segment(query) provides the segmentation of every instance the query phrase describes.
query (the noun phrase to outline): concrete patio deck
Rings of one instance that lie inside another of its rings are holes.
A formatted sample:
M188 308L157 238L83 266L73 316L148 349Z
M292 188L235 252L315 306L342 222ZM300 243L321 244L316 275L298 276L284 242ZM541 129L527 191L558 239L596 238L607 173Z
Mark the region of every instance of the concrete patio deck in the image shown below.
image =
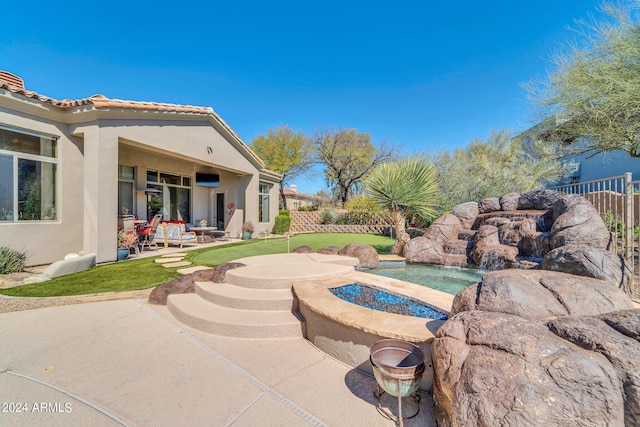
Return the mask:
M324 354L303 338L280 340L246 340L213 336L179 324L164 306L152 306L140 298L98 302L0 314L0 339L5 350L0 355L0 394L3 406L0 410L0 425L95 426L127 425L138 426L212 425L219 426L392 426L396 423L377 412L373 391L376 380ZM404 421L407 426L435 426L430 395L423 393L420 413L416 418ZM383 401L396 414L395 398L384 396Z
M91 302L0 314L0 338L6 351L0 352L0 425L95 426L127 425L136 426L214 425L219 426L395 426L395 422L378 412L374 395L375 382L373 378L322 352L304 338L246 339L208 334L179 322L167 307L147 304L146 295L137 294L121 299ZM406 426L436 426L431 395L421 391L420 412L416 418L404 421ZM310 272L302 264L282 262L277 271L286 279L292 271ZM384 395L381 402L397 415L396 398ZM150 256L181 252L187 248L169 248L144 254ZM262 275L259 256L247 271ZM404 412L411 412L411 402L405 398ZM351 269L349 264L335 267Z

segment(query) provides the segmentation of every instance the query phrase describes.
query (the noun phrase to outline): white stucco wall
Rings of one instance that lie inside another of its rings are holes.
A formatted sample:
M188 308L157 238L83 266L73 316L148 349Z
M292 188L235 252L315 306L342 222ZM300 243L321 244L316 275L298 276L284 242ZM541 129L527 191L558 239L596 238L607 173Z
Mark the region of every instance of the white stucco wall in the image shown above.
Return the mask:
M84 178L83 155L83 142L69 135L67 125L6 109L0 103L0 124L50 135L57 137L58 153L58 182L56 182L57 194L56 206L57 210L57 219L53 221L21 221L9 223L4 222L0 223L0 245L6 245L27 253L27 264L32 265L46 264L62 258L66 253L83 251L83 238L84 218L83 211L84 199L83 182Z
M246 150L225 127L209 115L134 111L125 109L97 110L88 104L69 110L62 110L47 103L0 90L0 124L55 136L58 140L57 220L51 221L0 223L0 243L28 252L28 265L47 264L63 258L65 254L72 252L96 252L98 263L116 260L116 240L118 205L118 164L134 166L137 172L136 189L143 190L146 186L146 168L189 176L192 180L192 220L204 218L212 222L216 193L224 192L225 204L234 203L237 211L244 214L242 221L251 220L260 232L263 226L271 229L277 212L277 179L270 177L266 178L272 185L269 223L258 224L258 200L261 163ZM221 187L213 189L195 186L195 172L216 173L220 175ZM146 215L146 195L141 191L135 193L136 213L143 219ZM234 220L229 222L227 230L234 236L240 231L241 221L237 214L233 214ZM231 215L225 213L225 220L231 219Z

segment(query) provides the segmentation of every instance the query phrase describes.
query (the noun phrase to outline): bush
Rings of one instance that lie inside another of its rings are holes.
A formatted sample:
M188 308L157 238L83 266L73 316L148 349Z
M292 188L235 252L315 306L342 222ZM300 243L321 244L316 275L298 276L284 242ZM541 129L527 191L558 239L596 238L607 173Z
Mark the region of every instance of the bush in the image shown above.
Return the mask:
M346 202L345 207L346 211L339 219L335 219L337 223L345 224L364 225L370 225L384 223L390 223L390 220L388 212L381 210L372 198L364 196L357 196Z
M290 211L288 210L279 210L278 216L279 215L286 216L290 216Z
M0 246L0 274L7 274L17 272L24 271L25 266L26 262L26 252L21 252L6 246Z
M375 214L381 211L373 199L369 197L360 195L353 198L345 202L344 208L348 211L363 211Z
M319 210L319 206L317 205L309 205L305 206L301 206L296 209L299 211L317 211Z
M289 211L281 210L279 215L275 217L273 231L274 234L283 234L289 231L291 223L291 219L289 215ZM286 213L287 214L283 214L283 212Z
M334 222L335 218L336 215L334 210L333 209L325 208L320 213L320 219L322 224L330 224Z

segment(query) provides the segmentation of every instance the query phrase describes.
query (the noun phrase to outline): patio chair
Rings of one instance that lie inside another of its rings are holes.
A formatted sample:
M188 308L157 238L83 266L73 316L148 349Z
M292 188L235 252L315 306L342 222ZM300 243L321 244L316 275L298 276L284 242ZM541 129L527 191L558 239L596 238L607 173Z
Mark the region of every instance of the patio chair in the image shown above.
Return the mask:
M148 225L148 226L141 230L138 230L138 235L141 239L140 248L143 253L145 246L151 249L152 245L156 251L158 247L155 236L156 236L156 231L162 220L163 216L162 214L156 214Z
M129 249L133 248L135 251L135 255L138 255L140 253L139 246L139 240L137 234L135 223L135 217L132 215L122 216L123 228L123 232L126 234L132 234L136 236L135 242L129 247Z

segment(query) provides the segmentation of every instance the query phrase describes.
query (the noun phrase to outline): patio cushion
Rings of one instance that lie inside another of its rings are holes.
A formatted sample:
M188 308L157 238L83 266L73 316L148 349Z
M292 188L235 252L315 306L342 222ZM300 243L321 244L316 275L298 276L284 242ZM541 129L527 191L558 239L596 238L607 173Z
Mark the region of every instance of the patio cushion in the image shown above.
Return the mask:
M163 223L157 228L156 232L155 239L164 241L164 246L166 247L170 244L179 244L181 248L184 243L197 244L197 237L195 233L186 231L186 225L183 223L175 223Z

